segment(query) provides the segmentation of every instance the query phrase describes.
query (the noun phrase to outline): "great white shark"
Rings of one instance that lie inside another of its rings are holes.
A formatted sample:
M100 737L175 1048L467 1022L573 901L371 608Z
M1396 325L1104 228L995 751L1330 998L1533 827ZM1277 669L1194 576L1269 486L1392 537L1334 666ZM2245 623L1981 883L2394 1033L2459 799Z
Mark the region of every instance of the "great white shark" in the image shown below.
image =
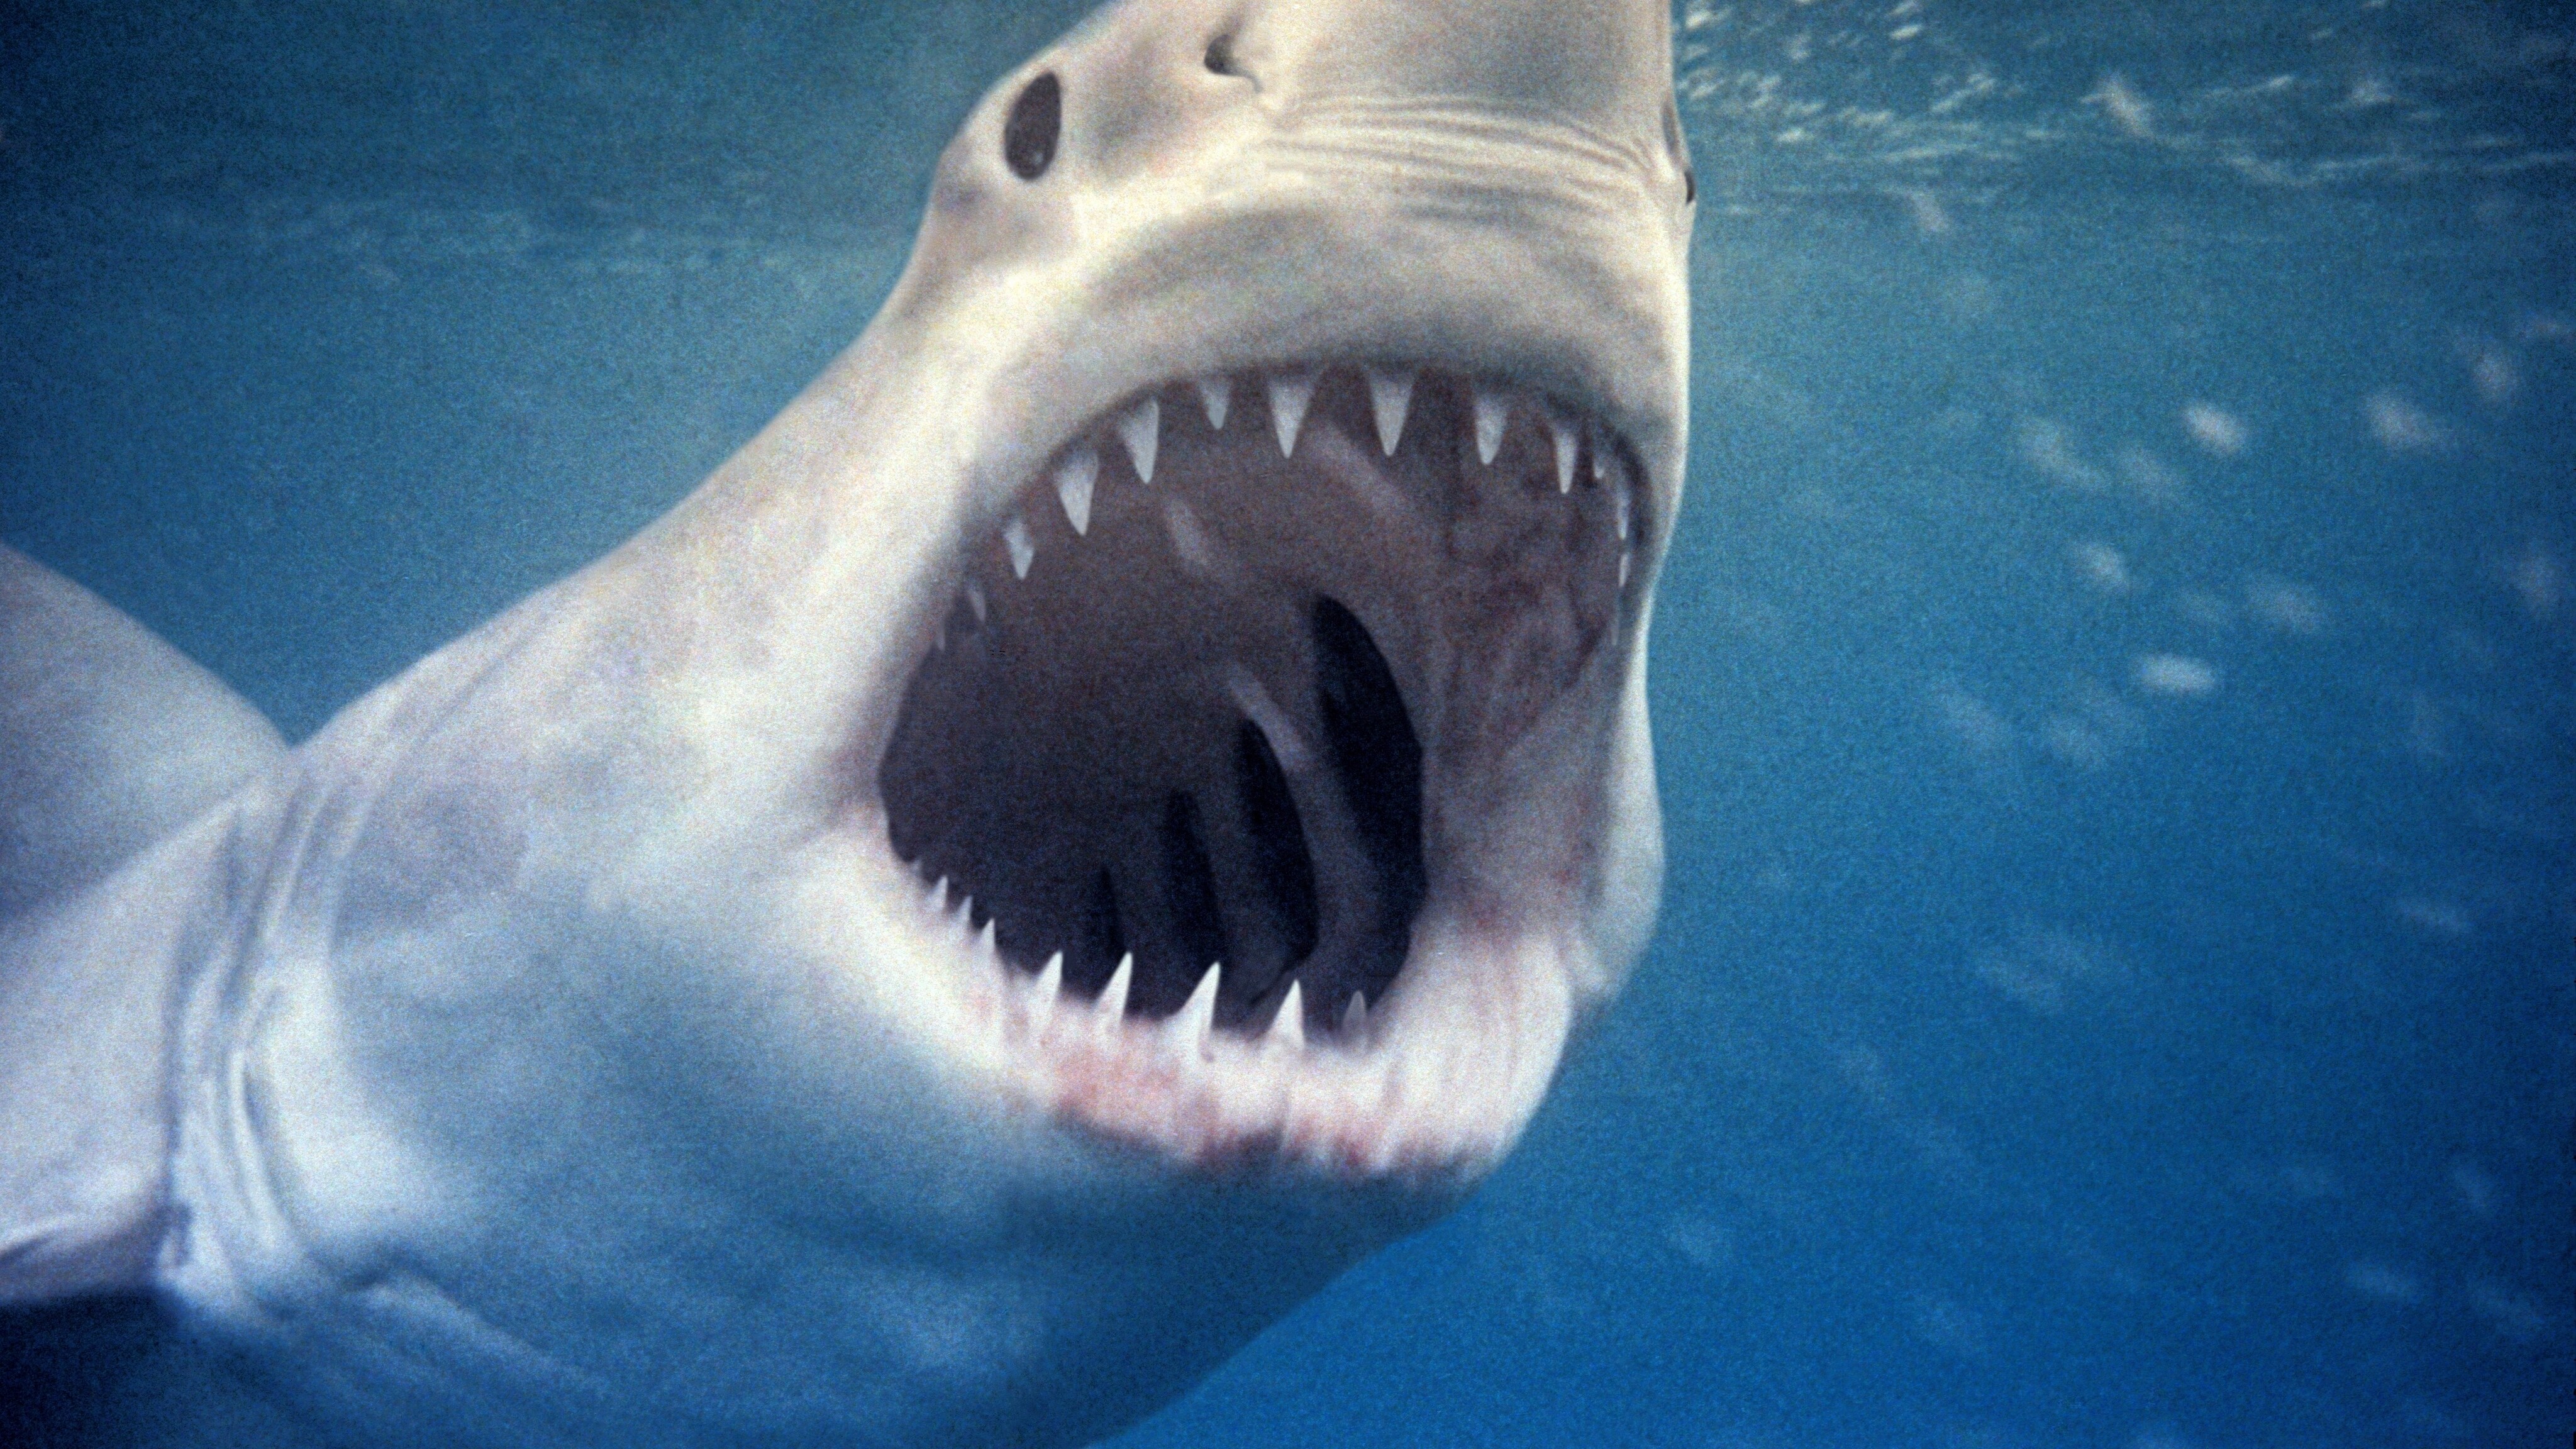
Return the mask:
M93 1296L152 1294L176 1346L55 1430L110 1444L1071 1446L1107 1436L1166 1402L1351 1263L1456 1205L1522 1134L1577 1023L1612 997L1652 928L1662 857L1645 694L1647 621L1684 474L1688 245L1696 192L1676 113L1663 0L1123 0L1003 78L941 157L910 265L864 335L750 443L644 534L379 687L295 749L222 684L78 586L0 549L0 1303L23 1334Z

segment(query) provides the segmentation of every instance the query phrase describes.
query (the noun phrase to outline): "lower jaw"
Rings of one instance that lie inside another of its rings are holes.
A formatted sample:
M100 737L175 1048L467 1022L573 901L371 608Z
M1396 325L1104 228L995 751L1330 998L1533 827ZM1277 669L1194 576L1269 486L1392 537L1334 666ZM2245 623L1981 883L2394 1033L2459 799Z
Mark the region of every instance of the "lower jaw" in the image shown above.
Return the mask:
M866 822L855 820L834 852L844 862L811 888L847 891L852 852L870 854L860 912L836 951L899 967L863 987L966 1120L1065 1134L1120 1161L1203 1180L1347 1189L1375 1182L1423 1205L1445 1202L1483 1178L1508 1152L1551 1083L1587 983L1603 974L1576 895L1535 888L1506 901L1478 888L1433 892L1415 921L1401 978L1360 1031L1255 1038L1214 1030L1185 1011L1165 1019L1103 1014L1099 1003L1066 990L1042 999L1037 980L991 951L960 909L932 910L901 862L865 846Z

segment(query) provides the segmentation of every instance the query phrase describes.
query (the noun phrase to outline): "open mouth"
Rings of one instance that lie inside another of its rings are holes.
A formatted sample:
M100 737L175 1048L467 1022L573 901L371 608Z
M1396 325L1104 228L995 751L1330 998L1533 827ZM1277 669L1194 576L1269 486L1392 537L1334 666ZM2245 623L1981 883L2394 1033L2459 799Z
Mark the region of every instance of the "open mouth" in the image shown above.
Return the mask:
M1438 368L1324 365L1178 381L1134 396L1060 447L998 530L971 546L956 597L909 686L877 778L894 850L918 879L933 924L985 966L1013 1031L1037 1043L1055 1103L1116 1131L1136 1092L1174 1091L1194 1063L1235 1135L1294 1136L1280 1103L1292 1079L1347 1075L1392 1050L1415 998L1466 1004L1423 1022L1492 1018L1493 976L1529 971L1527 938L1562 939L1592 889L1600 784L1623 669L1641 473L1618 435L1564 401ZM1463 1029L1439 1048L1445 1058L1479 1050Z

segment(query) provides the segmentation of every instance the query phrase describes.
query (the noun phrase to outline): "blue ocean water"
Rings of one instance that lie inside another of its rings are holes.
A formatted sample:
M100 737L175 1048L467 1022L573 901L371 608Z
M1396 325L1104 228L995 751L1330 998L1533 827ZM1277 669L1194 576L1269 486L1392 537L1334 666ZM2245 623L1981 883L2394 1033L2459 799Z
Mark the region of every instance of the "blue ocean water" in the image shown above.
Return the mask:
M1623 1002L1585 1040L1520 1156L1460 1215L1365 1264L1123 1445L2202 1446L2558 1444L2576 1423L2576 1075L2576 20L2564 7L2442 4L1690 4L1679 11L1684 109L1701 173L1691 491L1657 608L1655 709L1672 859L1663 929ZM102 592L230 679L297 737L356 694L665 510L858 332L900 267L932 157L974 94L1083 7L939 4L22 4L0 26L0 535Z

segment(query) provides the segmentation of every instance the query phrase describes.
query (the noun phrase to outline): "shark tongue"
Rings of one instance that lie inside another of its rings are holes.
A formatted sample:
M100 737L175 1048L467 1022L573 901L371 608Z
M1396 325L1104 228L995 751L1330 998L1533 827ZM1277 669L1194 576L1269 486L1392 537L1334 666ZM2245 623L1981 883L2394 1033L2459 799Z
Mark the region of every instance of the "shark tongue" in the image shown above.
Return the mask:
M1294 988L1311 1032L1330 1033L1358 999L1382 1001L1404 966L1416 919L1442 871L1506 888L1514 871L1562 864L1482 844L1526 835L1530 810L1567 817L1550 789L1587 773L1572 757L1533 771L1524 746L1570 701L1582 721L1610 717L1604 641L1614 637L1629 542L1625 477L1603 434L1543 401L1436 372L1334 367L1175 385L1123 407L1063 450L996 536L975 550L939 643L916 672L879 775L895 849L926 880L949 879L1009 961L1034 974L1061 951L1064 988L1095 997L1132 954L1128 1012L1158 1018L1181 1010L1214 962L1224 963L1212 1020L1222 1030L1266 1025Z

